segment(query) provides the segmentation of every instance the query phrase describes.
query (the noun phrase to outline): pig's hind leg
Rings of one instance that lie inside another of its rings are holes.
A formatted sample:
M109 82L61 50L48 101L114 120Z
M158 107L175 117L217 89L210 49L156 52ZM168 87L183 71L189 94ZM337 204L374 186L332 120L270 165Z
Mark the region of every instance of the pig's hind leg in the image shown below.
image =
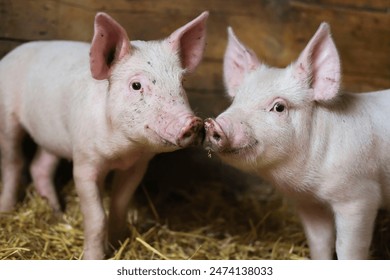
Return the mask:
M39 194L48 201L54 212L59 213L61 212L61 208L55 188L53 181L55 172L59 162L59 158L43 149L39 148L36 154L30 167L30 171L33 181L34 186Z
M24 164L24 159L22 149L22 141L25 134L24 130L12 113L8 114L2 114L0 122L0 138L1 160L2 188L2 192L0 196L0 212L11 211L16 205L18 198L19 190L21 183L22 171Z

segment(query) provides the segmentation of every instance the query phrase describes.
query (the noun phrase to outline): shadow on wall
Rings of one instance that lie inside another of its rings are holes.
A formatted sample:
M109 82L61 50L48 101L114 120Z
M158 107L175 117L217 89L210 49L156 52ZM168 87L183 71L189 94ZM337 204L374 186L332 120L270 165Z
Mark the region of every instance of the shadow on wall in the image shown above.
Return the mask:
M172 190L179 188L189 189L207 187L213 184L220 184L228 191L234 194L242 192L249 188L259 186L261 182L260 178L253 177L238 170L223 164L216 156L209 158L206 150L201 147L196 147L156 155L151 161L147 172L144 177L143 184L152 192L159 192L162 196L164 192L168 193ZM62 188L72 179L72 163L66 160L61 160L60 164L56 172L54 181L58 192L61 193ZM26 158L26 163L24 168L22 185L25 186L32 180L28 170L37 148L36 145L30 137L26 137L23 146L23 151ZM65 211L64 197L59 195L62 207ZM21 190L20 199L23 199L23 190ZM112 176L108 176L108 182Z
M201 148L190 148L170 153L157 155L151 162L147 173L144 179L144 183L148 186L155 186L167 188L179 188L187 185L200 187L210 185L210 183L216 183L226 186L226 189L234 192L240 192L258 183L259 179L243 173L238 170L223 164L219 159L214 156L209 159L207 152Z

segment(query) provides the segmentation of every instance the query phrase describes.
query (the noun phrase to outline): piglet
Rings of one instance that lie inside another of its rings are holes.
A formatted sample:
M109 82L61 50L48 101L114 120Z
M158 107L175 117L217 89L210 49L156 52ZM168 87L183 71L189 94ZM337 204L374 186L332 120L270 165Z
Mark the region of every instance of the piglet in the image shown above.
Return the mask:
M0 63L0 126L1 166L3 185L0 201L0 211L11 211L15 206L23 162L20 143L27 132L40 147L31 166L33 183L42 196L46 197L54 210L61 210L52 182L53 173L60 157L73 160L73 174L84 220L84 259L103 259L107 251L109 242L114 245L125 237L128 203L145 172L150 159L157 153L168 152L187 147L198 141L198 132L203 128L203 121L191 111L182 83L183 75L193 72L201 59L204 51L208 11L175 31L166 39L159 41L130 41L124 28L108 15L100 12L95 16L93 43L65 41L33 42L22 45L4 57ZM101 194L104 179L110 170L116 170L108 221L103 208Z
M338 259L368 259L375 218L380 207L390 205L390 94L390 90L358 94L340 94L340 60L327 23L322 23L297 60L287 67L283 69L266 66L253 52L237 39L230 27L228 31L228 43L224 59L224 79L228 94L232 99L232 105L216 118L205 120L206 139L204 143L206 148L218 154L223 161L242 170L254 173L268 181L295 203L306 234L312 259L332 259L336 248Z

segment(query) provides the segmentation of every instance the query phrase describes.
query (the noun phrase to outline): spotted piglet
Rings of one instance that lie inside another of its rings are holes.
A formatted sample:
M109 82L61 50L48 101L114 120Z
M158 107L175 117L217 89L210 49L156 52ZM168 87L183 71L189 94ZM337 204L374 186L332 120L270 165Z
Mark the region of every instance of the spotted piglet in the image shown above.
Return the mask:
M187 147L198 141L198 134L204 123L191 111L182 82L183 76L194 71L201 60L204 50L208 12L204 12L200 16L176 30L166 39L159 41L129 41L126 30L105 13L98 13L95 18L95 29L92 44L67 41L33 42L22 45L5 56L0 63L0 128L1 166L3 186L0 198L0 211L10 211L15 207L23 162L20 143L27 132L38 145L39 149L31 166L31 172L35 186L42 196L46 197L53 208L58 211L60 207L52 182L53 173L60 157L73 160L73 174L84 220L84 259L104 259L108 246L107 238L112 245L125 238L127 210L129 200L144 174L150 159L157 153L168 152ZM101 192L104 179L110 170L116 170L108 221L102 204Z

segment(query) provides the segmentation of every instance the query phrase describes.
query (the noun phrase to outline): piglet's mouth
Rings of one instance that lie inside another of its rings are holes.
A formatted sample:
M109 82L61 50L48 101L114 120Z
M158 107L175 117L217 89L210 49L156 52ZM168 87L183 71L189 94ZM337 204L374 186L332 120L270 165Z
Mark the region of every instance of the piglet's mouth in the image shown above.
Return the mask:
M152 134L157 141L161 143L165 146L170 147L175 147L178 145L165 138L158 133L152 128L148 125L146 125L145 128L147 130Z
M219 151L220 154L233 155L240 155L249 153L254 152L255 149L257 144L257 141L252 144L247 145L240 147L234 147Z
M255 140L251 143L247 145L239 147L232 147L221 149L216 149L211 146L206 146L205 149L211 152L214 152L222 156L241 156L248 155L254 153L258 142L259 141Z

